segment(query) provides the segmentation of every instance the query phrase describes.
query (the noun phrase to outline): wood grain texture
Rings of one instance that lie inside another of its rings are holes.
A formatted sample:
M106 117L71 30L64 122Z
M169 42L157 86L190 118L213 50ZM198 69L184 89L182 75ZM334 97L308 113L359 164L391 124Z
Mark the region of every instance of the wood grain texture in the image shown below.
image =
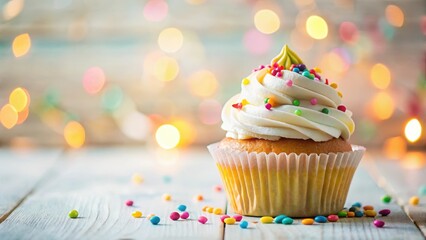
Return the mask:
M384 194L383 190L378 187L366 171L364 166L360 166L355 174L348 196L346 206L350 207L355 202L361 202L365 205L372 205L379 210L385 208L391 209L392 214L386 217L377 217L386 223L385 228L376 228L373 224L373 218L364 217L360 218L346 218L334 223L315 224L310 226L300 224L302 219L296 219L293 225L252 223L259 221L259 218L251 217L244 217L244 219L250 222L250 228L245 230L241 229L238 225L225 225L225 239L310 239L393 239L424 239L423 235L411 221L400 207L396 203L386 204L381 203L380 197ZM228 208L232 214L231 208Z
M203 205L225 208L226 202L224 193L212 191L212 187L221 182L212 159L207 155L207 150L164 154L135 149L92 149L69 153L51 172L44 184L38 187L31 196L0 225L0 236L5 236L9 239L202 239L223 239L223 227L217 215L207 214L209 220L207 224L202 225L195 220L199 215L206 214L201 212ZM171 221L168 216L180 204L186 204L191 216L189 220ZM154 226L145 218L136 219L131 216L131 212L139 208L145 216L151 212L161 217L160 225ZM144 182L138 185L131 182L133 173L137 173L144 177ZM77 219L68 219L68 212L73 209L77 209L80 213ZM196 194L201 194L205 197L204 201L194 203L193 198ZM166 202L162 200L163 193L169 193L172 197L172 201ZM133 207L128 207L124 204L127 199L132 199L135 203ZM170 182L163 180L166 175Z
M44 149L45 150L17 149L4 149L0 149L0 223L4 220L13 209L24 199L27 194L31 192L40 179L53 164L60 154L60 150Z
M377 183L388 192L399 205L402 205L405 211L426 237L426 196L420 196L420 204L417 206L413 206L409 204L409 199L413 196L417 196L419 187L422 185L426 185L426 154L418 152L410 152L405 156L398 160L393 160L387 159L379 155L375 158L367 162L369 168Z

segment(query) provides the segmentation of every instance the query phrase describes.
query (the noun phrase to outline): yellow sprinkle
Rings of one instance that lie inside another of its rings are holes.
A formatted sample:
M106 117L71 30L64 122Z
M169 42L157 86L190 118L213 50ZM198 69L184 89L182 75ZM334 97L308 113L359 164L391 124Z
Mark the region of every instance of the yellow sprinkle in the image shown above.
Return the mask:
M375 217L377 214L375 210L367 210L364 212L367 217Z
M137 184L141 184L143 181L144 180L142 176L136 173L134 175L133 173L132 179L133 183Z
M316 73L322 73L322 70L320 68L316 67L313 68Z
M261 223L272 223L273 221L273 217L269 216L263 216L265 217L261 217L260 220Z
M311 218L307 218L302 220L302 224L307 225L312 225L314 222L315 221Z
M242 102L242 106L244 106L250 103L245 99L242 99L241 104Z
M332 88L337 89L338 85L335 83L331 83L330 85Z
M245 77L242 81L243 86L244 85L248 85L250 82L250 80L246 78Z
M138 211L134 211L133 213L132 211L132 216L135 218L141 218L142 216L142 212Z
M202 209L203 212L207 211L207 208L209 208L209 206L204 206Z
M146 218L149 220L152 219L150 218L156 215L152 213L151 213L149 214L148 214Z
M341 99L343 96L343 95L340 91L336 93L338 94L338 95Z
M170 201L172 198L170 194L164 194L163 196L163 200L168 201Z
M414 196L410 198L409 203L412 205L418 205L419 203L419 199L420 201L419 197L415 196Z
M223 212L221 208L214 208L213 211L214 214L219 215L223 213L221 212Z
M234 218L230 217L225 219L224 218L224 222L225 224L229 224L230 225L235 224L236 220Z
M214 208L210 207L207 207L206 210L208 213L213 213Z

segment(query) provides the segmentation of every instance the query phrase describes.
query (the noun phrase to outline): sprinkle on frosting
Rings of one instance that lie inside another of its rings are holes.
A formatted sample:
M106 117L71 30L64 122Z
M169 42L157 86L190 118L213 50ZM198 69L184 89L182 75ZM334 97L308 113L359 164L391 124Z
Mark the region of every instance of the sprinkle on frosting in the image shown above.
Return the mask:
M284 45L284 46L281 51L276 57L272 59L271 64L272 65L276 63L279 65L283 66L286 70L290 69L291 65L294 64L303 64L303 62L299 57L299 56L292 51L287 45Z

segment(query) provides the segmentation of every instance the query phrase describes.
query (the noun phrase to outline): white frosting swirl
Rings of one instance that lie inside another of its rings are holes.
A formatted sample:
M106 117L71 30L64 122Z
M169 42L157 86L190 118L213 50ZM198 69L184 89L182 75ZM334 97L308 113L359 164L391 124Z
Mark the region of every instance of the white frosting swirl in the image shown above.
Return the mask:
M304 139L311 139L319 142L341 137L347 141L354 130L354 123L351 117L352 113L347 110L344 112L336 109L341 103L341 99L335 89L320 81L312 80L292 71L284 70L282 78L271 75L266 68L255 72L248 76L249 84L242 84L241 94L234 95L224 106L222 112L222 118L223 122L222 127L227 132L226 136L236 139L242 139L257 138L271 140L277 140L281 138ZM265 98L273 99L273 106L269 111L265 106ZM240 109L234 108L233 104L242 102L243 98L249 102ZM300 100L300 105L296 106L292 104L295 99ZM325 107L329 110L328 115L320 111ZM313 98L317 99L317 105L310 104ZM298 108L301 112L300 117L294 113ZM286 82L292 80L292 85Z

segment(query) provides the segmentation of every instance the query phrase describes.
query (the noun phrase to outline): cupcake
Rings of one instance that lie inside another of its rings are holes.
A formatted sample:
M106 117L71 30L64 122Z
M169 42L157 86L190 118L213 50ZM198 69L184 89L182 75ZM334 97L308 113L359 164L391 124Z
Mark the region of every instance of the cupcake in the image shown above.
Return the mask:
M241 92L227 101L222 110L222 127L226 132L226 138L207 147L215 160L231 206L236 213L251 216L278 215L283 214L293 217L305 217L337 213L343 208L353 175L365 151L364 147L351 145L348 141L355 128L350 112L342 103L342 95L337 89L337 85L320 76L321 70L317 68L309 69L295 53L285 45L279 54L266 67L262 65L241 82Z

